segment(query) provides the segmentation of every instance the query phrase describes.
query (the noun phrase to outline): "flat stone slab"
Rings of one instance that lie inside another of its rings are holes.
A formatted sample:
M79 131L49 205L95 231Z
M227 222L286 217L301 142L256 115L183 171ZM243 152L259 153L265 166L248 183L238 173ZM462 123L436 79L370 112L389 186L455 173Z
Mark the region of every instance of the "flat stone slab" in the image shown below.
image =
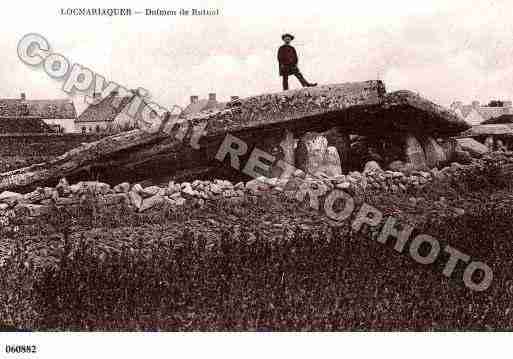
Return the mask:
M375 136L379 137L391 133L408 132L418 136L430 136L434 137L455 135L470 128L468 124L450 111L410 91L403 90L390 93L383 96L383 100L379 105L375 106L361 107L349 110L339 121L339 126L343 127L352 133Z
M503 124L488 124L486 125L479 125L473 126L468 130L460 134L461 137L473 137L490 136L494 136L513 137L513 125Z

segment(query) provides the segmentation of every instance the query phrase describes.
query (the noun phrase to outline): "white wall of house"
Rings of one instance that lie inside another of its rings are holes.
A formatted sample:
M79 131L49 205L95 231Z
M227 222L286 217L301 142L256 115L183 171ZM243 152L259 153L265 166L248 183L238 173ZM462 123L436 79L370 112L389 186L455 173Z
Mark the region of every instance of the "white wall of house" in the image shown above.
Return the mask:
M485 120L475 109L472 109L464 120L470 125L475 126L473 125L478 125Z
M95 121L93 122L75 122L74 125L74 132L77 133L82 133L84 127L86 133L95 133L97 128L97 127L101 130L105 129L107 127L108 123L113 123L110 121Z
M43 120L46 124L54 126L54 125L58 125L62 127L64 129L64 133L70 133L74 132L75 128L75 124L74 123L75 119L69 118L71 119L43 119Z

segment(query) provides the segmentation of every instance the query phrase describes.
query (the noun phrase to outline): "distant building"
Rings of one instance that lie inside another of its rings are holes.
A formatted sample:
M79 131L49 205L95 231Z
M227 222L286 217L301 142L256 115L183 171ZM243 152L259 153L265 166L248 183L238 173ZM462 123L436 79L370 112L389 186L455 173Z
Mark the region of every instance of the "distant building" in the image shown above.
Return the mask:
M16 132L20 133L37 132L69 132L73 131L76 114L75 107L71 99L34 100L27 100L26 96L23 92L19 98L15 99L0 99L0 120L3 124L0 132Z
M152 115L157 116L157 111L141 98L141 104L134 116L130 116L129 111L132 103L139 94L134 90L132 90L132 95L120 96L117 91L112 92L101 101L100 94L97 93L92 96L97 99L96 103L89 105L78 117L75 122L75 132L84 133L105 132L137 128L139 122L142 118L141 111L146 105L152 108Z
M210 93L208 99L200 99L195 95L190 97L190 104L186 106L186 108L181 112L180 117L184 118L191 115L201 112L220 110L226 108L226 103L222 102L218 102L215 93ZM235 97L237 96L232 96L232 101Z
M473 101L472 104L465 105L460 101L453 102L450 107L451 110L471 125L477 125L492 118L496 118L505 115L513 114L513 108L512 101L501 101L495 100L490 102L486 105L480 105L479 101Z

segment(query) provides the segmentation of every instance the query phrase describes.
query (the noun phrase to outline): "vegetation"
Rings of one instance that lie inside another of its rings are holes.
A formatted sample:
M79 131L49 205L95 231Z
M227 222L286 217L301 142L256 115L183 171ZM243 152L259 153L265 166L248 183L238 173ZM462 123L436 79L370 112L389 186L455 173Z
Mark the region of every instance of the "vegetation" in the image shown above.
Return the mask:
M427 233L490 265L495 273L492 286L484 292L472 292L463 285L461 267L448 279L441 273L447 258L441 257L432 265L425 266L415 263L407 253L400 254L393 250L393 240L385 245L375 242L369 230L356 233L350 230L349 222L336 227L317 212L308 209L281 193L258 197L249 195L236 204L226 200L207 202L178 210L166 207L149 214L135 214L125 207L102 209L93 199L74 210L55 209L44 222L32 223L22 218L16 232L4 233L2 264L0 268L0 317L5 325L23 329L50 330L446 330L492 330L511 329L513 318L513 284L511 280L513 219L512 215L513 191L485 178L478 191L460 182L434 185L414 193L365 196L365 201L382 209L386 213L416 224L416 233ZM453 207L465 208L464 215L453 216Z

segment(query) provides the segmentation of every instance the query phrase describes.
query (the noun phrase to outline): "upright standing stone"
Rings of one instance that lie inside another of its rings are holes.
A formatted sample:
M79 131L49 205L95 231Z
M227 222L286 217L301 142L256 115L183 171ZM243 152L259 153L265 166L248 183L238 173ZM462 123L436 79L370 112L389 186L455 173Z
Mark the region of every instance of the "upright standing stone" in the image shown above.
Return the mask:
M342 175L341 160L339 156L339 151L334 146L329 146L326 151L324 159L323 172L330 177L334 177Z
M460 146L456 140L451 138L447 138L449 139L446 139L440 144L444 151L446 160L447 162L451 162L455 161L457 151L461 149Z
M436 141L433 137L427 137L421 140L422 147L424 151L426 159L426 163L429 168L440 167L443 163L447 162L444 150Z
M412 165L414 169L424 169L427 167L426 163L426 159L424 151L421 145L417 139L411 134L407 134L405 140L405 152L406 162Z
M488 136L485 141L485 144L489 150L490 151L494 151L494 140L493 136Z
M308 132L299 141L296 150L296 167L302 170L307 174L314 175L321 172L329 176L337 176L342 174L340 157L336 148L332 146L328 147L328 142L325 137L318 133Z
M329 146L335 147L338 152L341 167L345 168L349 168L350 164L351 143L349 133L345 132L338 127L335 127L323 133L327 140Z
M285 134L282 140L279 145L278 152L276 155L276 160L272 167L271 173L271 177L282 177L282 175L286 175L283 168L282 168L277 165L280 160L285 162L293 167L295 164L295 158L296 140L295 140L292 132L288 130L285 130Z
M307 173L312 175L321 170L324 160L324 156L327 150L327 139L320 134L313 132L308 132L299 140L296 151L296 167Z

